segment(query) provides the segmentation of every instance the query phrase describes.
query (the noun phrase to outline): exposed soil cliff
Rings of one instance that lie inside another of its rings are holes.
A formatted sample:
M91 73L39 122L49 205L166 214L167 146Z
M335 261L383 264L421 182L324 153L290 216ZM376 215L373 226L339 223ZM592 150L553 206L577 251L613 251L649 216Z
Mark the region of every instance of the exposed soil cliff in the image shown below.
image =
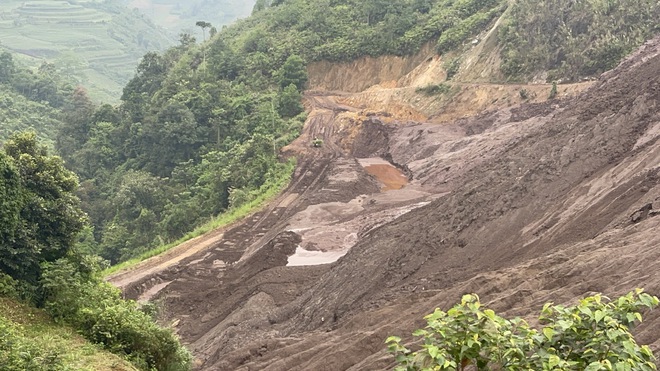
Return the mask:
M303 134L285 153L298 156L300 165L288 190L268 208L214 238L209 247L173 263L148 263L162 267L138 279L120 281L129 296L137 297L159 283L169 284L154 295L164 303L165 317L176 322L177 330L195 353L200 369L245 370L377 370L393 366L393 359L385 352L383 340L390 334L406 335L421 324L423 315L438 307L447 308L467 292L476 292L489 306L502 313L532 318L544 302L569 303L594 291L613 296L641 287L658 296L660 291L660 38L649 43L590 87L583 85L570 92L578 96L519 105L520 101L465 108L434 123L432 105L416 110L414 101L427 99L418 94L400 100L400 109L391 111L364 98L366 93L309 93L307 102L311 112ZM409 179L403 189L384 192L379 179L366 171L375 156L387 160ZM650 312L637 332L639 341L660 352L660 313ZM351 86L346 80L328 89L359 90L365 86ZM322 253L335 254L320 265L313 265ZM313 137L324 139L318 149L310 145ZM302 266L290 266L292 256L303 260ZM506 95L521 88L502 87ZM479 115L455 119L485 109Z

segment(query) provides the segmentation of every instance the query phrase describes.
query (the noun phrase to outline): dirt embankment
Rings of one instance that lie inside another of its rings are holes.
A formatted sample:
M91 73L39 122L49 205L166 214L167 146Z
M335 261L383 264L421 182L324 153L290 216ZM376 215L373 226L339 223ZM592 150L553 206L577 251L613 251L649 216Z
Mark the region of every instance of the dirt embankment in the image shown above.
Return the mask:
M391 367L394 360L384 352L383 340L390 334L406 335L422 324L421 317L438 306L446 308L467 292L477 292L485 302L503 314L534 317L544 302L567 303L595 291L615 296L639 287L660 295L660 102L660 39L649 43L614 71L605 74L593 86L576 88L571 94L587 89L576 97L519 105L519 100L500 105L491 100L477 116L462 117L478 109L463 106L475 100L455 101L456 112L443 118L444 125L412 118L444 114L418 105L427 98L412 94L399 99L400 107L389 111L365 97L378 92L352 93L308 93L309 118L302 136L284 151L299 157L299 165L289 189L267 208L224 232L213 244L160 270L151 271L125 286L128 295L134 297L157 286L153 296L164 304L164 319L174 321L177 331L194 352L201 370L373 370ZM382 183L364 169L385 159L408 178L403 189L383 192ZM660 313L652 312L637 331L639 341L660 350ZM521 87L504 86L503 94L520 91ZM314 137L324 140L321 147L310 146ZM384 97L396 90L382 88ZM451 110L451 100L440 106ZM492 89L490 84L473 89Z

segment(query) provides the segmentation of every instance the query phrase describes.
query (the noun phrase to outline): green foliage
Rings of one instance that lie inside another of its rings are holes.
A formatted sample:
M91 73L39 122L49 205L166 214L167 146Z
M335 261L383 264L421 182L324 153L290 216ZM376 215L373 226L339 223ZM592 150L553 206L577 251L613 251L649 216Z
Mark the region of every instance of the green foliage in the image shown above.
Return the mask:
M136 303L122 300L119 291L103 281L98 273L101 267L98 257L79 252L74 246L86 221L74 194L78 181L73 173L65 169L60 158L49 155L47 149L37 143L35 133L18 133L4 144L4 152L0 154L0 230L0 292L2 296L23 297L44 308L55 318L70 324L91 341L101 344L109 350L125 356L143 370L186 370L190 368L190 357L171 330L159 327L148 314L141 312ZM31 342L17 335L0 315L0 369L57 370L64 369L58 357L60 350L42 351ZM144 185L132 183L119 197L118 203L140 201L145 208L157 201ZM143 209L136 221L138 233L155 223L149 209ZM84 249L91 250L88 240Z
M654 0L610 0L606 1L538 0L526 0L513 3L507 21L501 29L499 37L502 47L502 71L509 78L515 80L525 80L544 71L549 71L548 80L577 80L582 77L596 75L614 67L630 52L660 30L657 21L660 17L660 3Z
M472 0L410 1L400 0L392 1L376 0L362 1L352 0L330 1L289 0L279 3L274 1L270 7L259 7L252 17L239 23L219 36L235 43L236 47L249 54L266 53L273 62L280 65L292 54L300 55L306 61L326 60L335 61L347 61L363 56L377 56L386 54L404 55L416 52L425 43L440 38L438 46L441 52L459 46L480 32L485 25L504 10L505 1L495 0Z
M45 264L41 285L46 294L45 308L55 319L67 322L76 328L83 336L115 353L124 355L142 370L188 370L191 365L191 356L180 344L172 330L159 327L148 314L140 310L135 302L122 300L118 289L103 281L96 275L97 268L92 258L85 258L75 265L68 258Z
M8 371L38 371L45 370L50 371L65 370L64 363L59 357L60 351L51 349L45 350L22 334L20 327L16 325L2 316L0 316L0 369Z
M35 68L44 60L53 66L53 74L62 76L72 83L85 85L94 99L116 102L121 92L121 88L133 75L135 66L143 54L151 50L162 50L176 42L165 30L157 27L144 15L129 8L121 1L46 1L28 2L16 0L4 0L0 6L0 18L3 24L0 28L0 38L3 48L15 53L16 59Z
M275 77L281 89L285 89L291 85L295 86L298 91L303 90L306 84L308 78L305 63L300 56L294 54L289 56L279 70L275 71Z
M446 80L448 81L452 79L458 72L460 68L461 64L462 61L460 57L457 57L452 59L451 60L448 64L447 62L446 71Z
M77 183L76 175L64 168L61 158L48 155L46 148L38 144L34 133L21 133L14 136L4 144L5 155L0 156L0 169L3 173L4 191L13 198L2 202L0 214L7 223L3 225L0 235L0 271L8 274L16 279L35 284L41 273L40 264L44 262L52 262L66 255L73 245L76 235L83 227L84 215L74 194Z
M420 350L413 352L401 344L401 338L393 336L386 339L390 352L396 356L399 370L463 370L473 366L478 370L502 369L518 370L656 370L655 358L648 346L638 346L629 330L637 322L641 322L641 309L657 307L659 299L637 290L615 300L610 301L600 295L585 298L576 305L568 307L546 304L541 313L540 322L543 327L539 330L533 329L524 321L518 318L509 320L495 314L492 310L483 308L476 295L465 295L460 303L445 313L439 309L425 317L428 325L412 334L423 338L423 343Z
M185 241L221 227L224 227L251 214L256 210L264 206L265 203L271 200L279 194L288 184L291 176L295 167L295 162L293 159L285 164L280 164L276 173L278 174L276 178L269 178L269 181L247 196L252 199L251 200L229 210L216 218L214 218L189 232L179 239L169 243L144 252L137 256L121 263L110 267L103 272L104 277L131 267L147 259L160 254L176 246Z
M11 54L5 51L0 53L0 84L5 84L11 81L11 77L15 71L16 67Z
M40 139L51 147L55 137L57 128L62 124L59 110L68 102L73 91L72 87L53 72L53 65L45 63L36 71L26 69L14 61L14 56L7 52L0 52L0 123L0 142L6 140L14 133L20 131L32 130L37 131Z
M100 244L99 253L113 264L142 255L158 246L169 244L228 209L258 199L263 186L283 177L282 171L290 171L289 166L282 166L278 158L279 149L298 136L304 120L301 90L307 81L305 63L294 54L278 63L264 53L245 56L217 36L211 42L200 46L188 41L162 54L152 53L145 55L134 78L125 87L121 106L116 108L105 106L87 112L88 104L68 105L71 117L58 134L57 147L69 166L82 177L81 198L94 226L94 237ZM260 38L254 38L244 47L262 50ZM82 98L71 101L82 103Z
M4 273L0 273L0 297L18 298L19 294L17 289L18 283L10 276Z
M447 94L452 91L452 86L448 84L442 83L440 84L432 84L422 87L416 88L416 92L427 96L431 96Z
M301 102L302 96L295 85L293 83L288 86L284 88L281 92L278 97L279 100L278 105L278 111L280 115L285 118L291 118L296 116L303 112L304 108Z
M558 93L558 89L557 84L556 82L553 82L552 87L549 94L548 99L555 99Z
M50 317L42 310L32 308L15 300L0 297L0 369L10 371L39 371L46 370L87 371L110 370L123 371L136 370L130 363L108 352L103 351L93 344L82 339L72 328L54 323Z

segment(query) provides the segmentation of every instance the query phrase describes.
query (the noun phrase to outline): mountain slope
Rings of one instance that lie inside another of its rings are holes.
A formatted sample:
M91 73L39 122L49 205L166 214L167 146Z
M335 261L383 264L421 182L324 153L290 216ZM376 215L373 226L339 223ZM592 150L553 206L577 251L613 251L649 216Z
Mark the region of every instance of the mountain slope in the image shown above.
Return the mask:
M109 278L134 299L162 301L166 320L176 321L178 332L191 347L202 369L340 370L384 369L395 362L384 350L384 339L391 334L403 335L420 326L422 316L437 306L445 308L466 292L474 292L500 313L530 316L546 301L566 303L597 290L613 296L643 286L654 295L660 288L657 272L658 182L658 83L660 40L652 41L617 68L595 81L572 84L496 84L510 77L502 68L504 41L499 37L502 25L514 15L490 1L494 8L475 12L436 35L418 39L418 54L399 56L381 54L408 54L379 42L369 45L346 42L345 28L309 31L304 22L332 22L346 15L365 35L391 25L392 16L408 10L425 21L387 35L395 39L444 18L417 3L413 9L388 7L371 29L372 1L353 8L344 6L352 2L321 2L322 14L304 12L306 18L295 18L296 4L314 9L308 1L292 0L264 10L211 39L207 62L212 74L231 80L232 71L245 74L236 81L260 82L268 89L268 77L281 78L286 60L304 64L296 54L317 61L308 66L310 86L303 99L309 114L301 137L281 149L281 157L296 156L298 164L289 188L263 210L225 229L214 232L130 272ZM198 53L184 56L152 100L183 97L196 89L182 67L207 58ZM640 340L658 350L658 314L653 312L638 333ZM456 40L450 53L437 54L440 40ZM529 70L517 76L545 80L543 72ZM469 26L486 15L487 19L475 29ZM272 99L262 112L275 109ZM278 37L295 28L293 37ZM588 73L596 77L605 66ZM566 78L583 79L581 72ZM189 98L190 110L199 107ZM203 66L198 76L208 76Z
M158 284L147 296L164 299L168 317L179 320L179 332L189 344L205 369L340 370L380 369L393 365L393 359L385 353L383 342L387 335L409 333L436 305L445 308L466 292L475 292L498 312L521 315L535 314L545 301L564 303L595 291L613 296L641 286L656 295L660 290L658 270L660 179L659 114L660 39L654 39L578 97L502 108L440 125L397 120L387 114L357 108L361 94L307 95L311 111L303 135L287 149L304 159L289 190L269 208L229 230L209 248L155 274L126 286L126 294L135 297ZM369 184L375 181L357 159L376 156L389 159L413 179L403 190L382 193ZM358 240L335 264L287 266L301 247L329 252ZM640 342L660 348L658 313L653 312L637 331ZM317 149L308 147L312 137L322 138L324 145Z
M535 312L545 301L566 302L596 290L612 296L641 286L656 294L660 291L658 257L660 219L655 217L660 199L659 92L660 39L654 40L612 72L603 75L597 85L575 99L491 113L440 128L424 125L396 127L389 134L389 152L395 162L406 165L418 181L434 187L449 187L451 193L367 234L348 254L321 276L293 302L268 315L270 327L253 319L250 339L273 337L273 341L257 340L247 351L243 346L230 353L232 341L223 335L227 344L213 350L208 367L232 368L239 362L248 364L243 369L380 369L393 361L383 356L382 340L388 334L410 332L416 319L436 306L445 307L466 292L476 292L497 310L515 314ZM658 313L652 313L638 332L641 342L651 344L656 353L660 347ZM451 127L474 133L441 143ZM412 144L427 155L410 155ZM202 355L211 350L198 341ZM419 131L428 133L417 141ZM245 327L238 333L247 336Z

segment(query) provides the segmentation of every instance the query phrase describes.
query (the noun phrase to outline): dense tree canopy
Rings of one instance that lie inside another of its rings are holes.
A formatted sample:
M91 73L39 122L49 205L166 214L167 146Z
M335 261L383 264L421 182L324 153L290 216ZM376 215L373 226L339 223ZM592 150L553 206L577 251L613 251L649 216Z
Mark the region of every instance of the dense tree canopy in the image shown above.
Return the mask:
M4 154L0 155L0 164L3 175L4 196L2 203L2 215L3 223L0 239L0 270L15 278L35 284L40 277L41 263L52 262L65 256L72 247L77 236L83 225L84 216L74 192L77 185L77 177L70 171L65 169L60 158L49 155L45 147L38 144L34 133L22 133L13 137L4 144Z
M653 0L614 0L604 1L540 0L516 1L512 6L511 12L500 34L503 61L502 70L508 77L520 80L528 79L534 75L549 71L548 80L576 80L581 77L596 75L614 67L631 51L660 31L660 2Z

